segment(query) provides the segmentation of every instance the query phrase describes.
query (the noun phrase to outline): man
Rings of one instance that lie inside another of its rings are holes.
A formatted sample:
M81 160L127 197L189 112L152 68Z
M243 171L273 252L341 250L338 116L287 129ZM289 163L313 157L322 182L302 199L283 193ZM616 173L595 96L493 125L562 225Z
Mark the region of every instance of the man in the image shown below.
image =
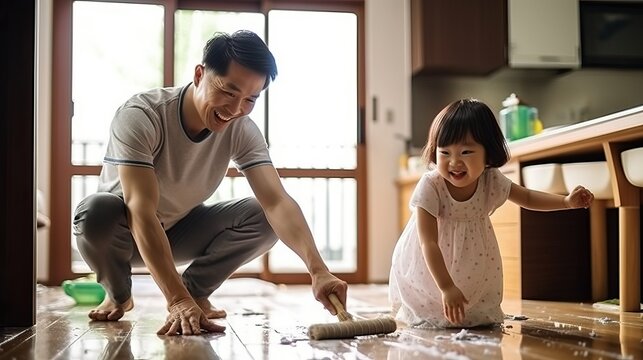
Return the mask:
M88 314L91 319L99 321L116 321L135 306L131 295L131 265L145 265L166 298L169 315L159 334L200 334L202 329L213 332L224 331L224 327L207 320L226 316L225 311L215 308L208 300L209 295L240 266L270 249L279 238L304 261L311 276L314 296L334 315L335 311L327 296L333 292L345 304L347 284L331 274L321 258L299 206L285 191L270 158L264 138L255 124L248 116L260 94L276 76L277 70L273 55L257 35L248 31L238 31L231 35L218 33L205 45L202 64L195 66L193 82L182 88L155 89L134 96L118 109L111 126L111 132L97 193L84 199L75 211L74 228L80 252L107 291L106 301ZM231 159L246 177L256 197L229 201L207 206L202 203L214 192L224 177ZM175 263L191 263L180 277L175 267Z

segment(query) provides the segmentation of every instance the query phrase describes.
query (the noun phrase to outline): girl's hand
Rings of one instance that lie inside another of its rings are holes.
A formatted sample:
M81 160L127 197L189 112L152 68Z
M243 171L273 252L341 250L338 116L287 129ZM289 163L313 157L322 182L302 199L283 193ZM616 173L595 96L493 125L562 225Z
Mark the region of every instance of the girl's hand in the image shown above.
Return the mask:
M567 195L564 200L565 204L568 208L588 208L591 204L595 196L588 190L582 186L578 185L569 195Z
M443 311L444 315L451 323L456 324L460 323L464 320L465 314L464 308L464 304L468 304L468 301L465 297L461 291L457 286L454 285L442 291Z

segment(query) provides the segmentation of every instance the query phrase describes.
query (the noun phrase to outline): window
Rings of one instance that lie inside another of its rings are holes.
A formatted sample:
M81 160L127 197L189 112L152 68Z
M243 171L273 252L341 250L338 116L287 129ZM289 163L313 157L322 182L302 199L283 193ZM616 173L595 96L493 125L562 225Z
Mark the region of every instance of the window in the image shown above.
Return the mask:
M55 40L63 44L71 38L71 46L54 48L54 69L65 69L65 63L71 63L71 86L67 95L54 76L55 96L72 98L54 105L54 121L71 129L71 136L52 138L54 151L52 168L61 169L52 174L52 199L53 210L65 210L52 217L52 247L50 279L54 283L89 270L75 249L75 242L68 227L75 207L82 198L95 191L111 119L116 109L130 96L137 92L159 86L183 86L191 81L195 65L200 63L204 43L216 31L232 32L238 29L252 30L265 39L277 59L279 74L276 80L260 98L251 116L263 131L269 144L272 158L287 191L299 204L314 235L319 249L332 271L351 281L365 281L365 219L363 147L358 138L359 112L363 90L359 45L361 2L356 11L337 11L320 1L320 9L311 11L309 1L305 10L285 9L270 9L265 13L240 9L185 9L158 0L159 5L68 0L55 3L54 21L73 26L56 26ZM267 255L244 266L240 271L256 274L270 280L284 282L309 281L304 264L292 251L279 242ZM232 170L209 202L250 195L250 189L243 177ZM57 75L60 82L68 81L63 70ZM59 105L69 102L73 100L73 109ZM168 54L165 48L169 43L174 50ZM71 9L71 21L63 15ZM170 23L166 12L175 14Z

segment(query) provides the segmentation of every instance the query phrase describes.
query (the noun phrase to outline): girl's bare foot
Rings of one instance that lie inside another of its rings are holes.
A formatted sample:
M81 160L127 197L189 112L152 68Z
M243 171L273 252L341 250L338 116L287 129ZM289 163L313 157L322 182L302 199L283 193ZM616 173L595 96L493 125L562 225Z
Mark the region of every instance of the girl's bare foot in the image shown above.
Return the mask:
M225 310L219 309L213 306L207 298L194 298L196 303L202 310L205 314L208 319L213 319L224 318L228 315Z
M134 306L133 299L130 297L125 303L121 304L116 304L107 296L103 302L96 308L91 310L88 315L90 319L97 321L116 321L123 317L125 312L130 311Z

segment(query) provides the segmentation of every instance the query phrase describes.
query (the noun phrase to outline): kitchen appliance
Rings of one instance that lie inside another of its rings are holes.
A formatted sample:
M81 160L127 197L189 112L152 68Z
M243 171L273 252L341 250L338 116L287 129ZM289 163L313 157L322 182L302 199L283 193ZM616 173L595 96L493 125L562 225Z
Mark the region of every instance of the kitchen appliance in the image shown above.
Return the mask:
M643 68L643 1L586 1L580 1L579 13L580 17L581 49L581 57L582 67L608 67Z

